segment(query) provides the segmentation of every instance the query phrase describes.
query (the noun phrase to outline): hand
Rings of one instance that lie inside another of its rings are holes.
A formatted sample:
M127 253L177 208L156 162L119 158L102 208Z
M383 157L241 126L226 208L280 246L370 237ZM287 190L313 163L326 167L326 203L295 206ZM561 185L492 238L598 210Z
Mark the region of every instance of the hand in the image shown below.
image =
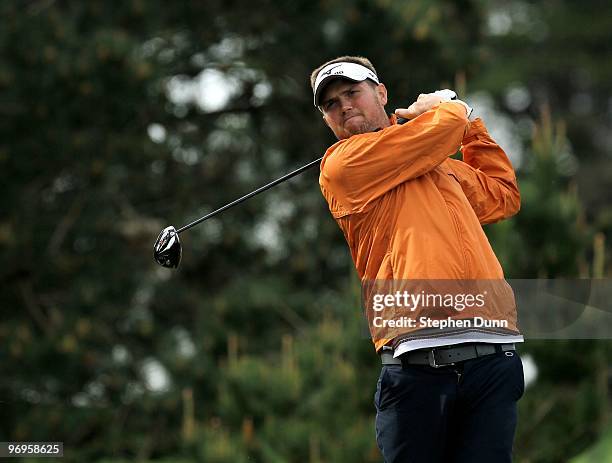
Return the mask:
M399 117L402 117L408 119L412 119L429 110L435 106L446 100L438 94L434 93L430 93L428 94L420 94L416 101L411 104L408 108L399 108L395 110L395 114Z

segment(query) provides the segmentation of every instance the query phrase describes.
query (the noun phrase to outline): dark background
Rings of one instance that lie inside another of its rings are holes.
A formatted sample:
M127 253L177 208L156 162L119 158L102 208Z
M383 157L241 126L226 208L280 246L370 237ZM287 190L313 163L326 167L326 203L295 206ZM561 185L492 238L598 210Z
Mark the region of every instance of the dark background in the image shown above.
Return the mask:
M170 223L178 227L319 156L334 140L313 106L308 78L313 67L340 54L369 56L390 93L389 111L411 103L419 94L450 86L474 106L517 167L523 208L516 218L485 228L509 278L608 278L610 274L612 106L612 5L605 1L334 1L70 1L2 1L0 5L0 441L64 441L66 462L188 461L217 462L380 462L374 436L372 399L379 366L370 341L362 336L358 282L342 235L327 210L314 169L182 235L184 258L179 271L164 270L152 261L152 245L160 230ZM521 351L535 373L521 402L516 445L516 462L564 462L598 444L600 455L584 461L612 461L604 447L608 441L610 343L606 340L527 341Z

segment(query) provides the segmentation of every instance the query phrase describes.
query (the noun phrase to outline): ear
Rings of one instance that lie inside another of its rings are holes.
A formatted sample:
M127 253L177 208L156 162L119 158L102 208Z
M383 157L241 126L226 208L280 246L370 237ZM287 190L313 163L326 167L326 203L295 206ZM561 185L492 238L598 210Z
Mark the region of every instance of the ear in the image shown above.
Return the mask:
M375 89L375 91L379 99L380 102L384 107L387 103L387 90L384 84L380 83Z

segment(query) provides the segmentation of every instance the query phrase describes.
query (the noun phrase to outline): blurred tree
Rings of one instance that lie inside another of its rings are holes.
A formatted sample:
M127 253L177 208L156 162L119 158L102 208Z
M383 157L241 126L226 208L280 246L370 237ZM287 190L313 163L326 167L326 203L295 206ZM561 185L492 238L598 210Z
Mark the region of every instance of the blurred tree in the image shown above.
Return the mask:
M505 259L507 275L517 278L568 278L567 286L572 287L571 278L592 276L586 264L591 231L584 222L584 213L577 197L572 167L573 155L569 150L563 123L554 121L547 107L543 108L540 118L535 125L530 148L526 152L520 183L522 201L521 212L510 221L490 227L488 231L495 247ZM539 340L532 340L526 331L527 342L520 352L531 354L538 368L538 385L530 389L520 403L520 414L530 419L520 419L516 439L517 461L551 462L566 461L569 456L577 454L602 431L608 417L608 370L609 346L607 341L585 340L542 340L542 331L538 336ZM556 307L542 307L541 314L553 314ZM531 315L524 312L530 308L523 307L523 315ZM558 445L562 438L565 445ZM537 325L541 326L544 322L540 320Z
M345 53L370 56L391 92L391 108L405 104L421 92L466 81L502 99L513 75L527 84L540 65L520 66L524 55L512 54L516 61L499 62L501 51L524 46L521 37L488 32L504 5L479 1L390 1L182 2L92 0L88 2L35 1L2 3L0 37L0 177L3 187L0 223L0 434L4 440L64 440L67 461L263 461L268 462L379 461L372 429L372 398L378 366L369 341L362 335L358 295L346 246L320 195L314 170L190 231L182 237L185 255L181 270L175 273L154 266L150 249L159 230L169 222L181 225L322 154L333 139L310 102L309 71L325 60ZM543 162L525 173L524 217L503 225L507 238L494 240L513 276L568 275L579 270L585 259L580 207L566 186L567 178ZM521 456L534 451L540 461L553 461L564 452L575 452L592 440L596 429L582 428L551 447L542 444L581 420L597 419L602 383L591 381L599 357L582 365L585 381L566 383L567 397L578 397L575 413L554 417L541 408L538 432L522 431ZM567 367L548 359L549 378L532 397L561 397L552 379ZM546 217L555 221L555 239L540 221L537 235L531 233L544 199L551 200ZM550 100L554 116L566 88L545 85L560 76L553 69L540 86L558 91L561 98ZM564 15L545 19L563 24L573 11L570 2L553 2ZM545 195L538 188L547 174L555 181ZM556 41L565 29L551 27L547 40ZM591 93L607 88L603 77L589 87ZM574 145L575 119L567 120L568 134ZM605 37L604 27L596 27L592 37ZM608 222L586 211L585 217L597 217L603 231ZM539 3L524 3L540 12ZM554 247L541 246L554 238Z
M553 117L563 118L569 150L578 162L572 176L578 198L582 205L583 219L609 236L612 231L611 191L612 181L612 169L609 156L612 151L612 115L609 98L612 91L612 62L601 58L612 53L612 4L599 1L575 2L559 0L540 2L520 0L482 2L485 19L475 67L468 69L468 81L472 90L486 91L495 97L498 106L511 115L517 123L516 132L525 132L527 137L541 107L549 107ZM605 258L608 263L612 257L608 248Z

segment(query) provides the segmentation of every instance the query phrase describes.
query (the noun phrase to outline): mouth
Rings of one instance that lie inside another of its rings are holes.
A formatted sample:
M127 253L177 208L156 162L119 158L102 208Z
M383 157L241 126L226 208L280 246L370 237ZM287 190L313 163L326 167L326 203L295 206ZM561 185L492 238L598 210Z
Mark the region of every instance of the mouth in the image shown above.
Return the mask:
M354 114L356 115L352 115L344 119L344 122L345 124L350 120L356 117L357 117L361 116L358 114Z

